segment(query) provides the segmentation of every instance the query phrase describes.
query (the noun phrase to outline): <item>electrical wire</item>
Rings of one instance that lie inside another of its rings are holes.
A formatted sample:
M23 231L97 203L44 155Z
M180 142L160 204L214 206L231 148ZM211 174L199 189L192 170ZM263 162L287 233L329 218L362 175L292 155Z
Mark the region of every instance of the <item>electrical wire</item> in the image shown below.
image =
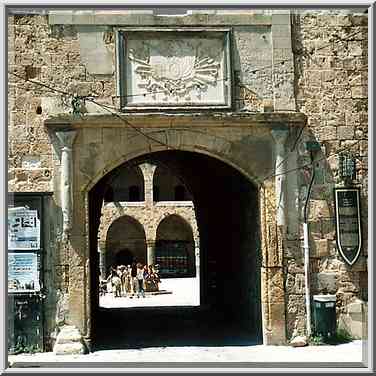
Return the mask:
M364 139L359 139L353 144L349 146L344 147L338 150L334 153L330 154L327 156L323 156L322 158L318 159L311 163L306 164L296 168L285 171L284 173L276 174L269 176L263 179L263 182L268 179L274 177L285 175L291 172L297 171L303 169L305 169L314 165L314 164L327 159L334 156L338 155L344 151L352 148L357 145L362 141L364 141Z
M8 72L11 74L27 82L31 82L40 86L49 89L50 91L57 92L69 96L73 96L72 94L62 90L45 84L38 81L31 80L21 76L13 72ZM268 69L272 68L276 65L283 65L285 62L294 61L296 56L307 56L303 53L299 53L295 52L293 58L284 59L262 67L251 70L250 73L254 73ZM334 43L339 42L339 43L348 41L354 36L364 31L363 30L359 30L354 33L349 35L345 38L341 38L339 37L327 44L317 48L314 50L318 51L325 48L330 46ZM133 97L140 96L153 95L159 93L164 93L164 91L156 92L148 92L137 94L133 94L116 96L112 96L112 98L116 98ZM94 97L92 95L82 96L75 96L82 99L90 97ZM222 81L226 81L228 78L224 78L214 81L217 82ZM249 89L244 83L238 82L238 84L243 86L248 89ZM276 74L289 73L294 73L294 71L289 72L281 72Z
M169 145L145 133L133 125L122 117L117 113L112 111L113 107L96 102L94 99L86 97L85 100L89 101L101 107L109 112L114 116L118 118L138 133L150 140L162 145L170 149L176 149ZM52 91L63 93L65 95L72 96L70 93L59 90L49 86L42 83L27 79L15 74L10 72L10 73L23 80L37 85L42 86ZM283 175L312 166L311 163L296 168L294 169L288 170L283 173L279 174L272 174L267 176L259 183L262 184L268 179L279 176ZM295 141L293 146L290 150L291 153L295 148L303 132L304 128L308 127L306 122L301 129L297 138ZM329 158L340 153L344 150L349 149L346 147L341 149L335 153L333 153L318 160L316 162ZM352 148L364 139L359 139L356 143L351 145L350 148ZM281 161L279 165L286 161L287 157Z
M93 103L109 112L114 116L118 118L138 133L149 139L172 150L171 146L143 132L122 117L116 112L111 111L118 109L115 107L99 103L93 99L93 96L78 96L57 88L45 84L41 82L25 78L13 72L8 72L18 78L50 90L52 92L56 92L71 97L80 99L84 101L88 101ZM253 73L271 68L278 64L282 65L286 62L294 60L296 56L305 56L305 54L294 53L293 58L281 60L277 62L251 71ZM287 156L279 163L278 167L288 159L290 153L294 151L302 135L304 130L307 126L307 121L301 128L295 141ZM339 43L347 41L354 36L364 31L359 29L358 31L344 38L337 38L328 44L315 49L317 51L330 46L334 43L339 42ZM159 93L164 93L165 91L158 92L137 94L122 96L112 96L112 98L119 98L152 95ZM238 86L250 90L247 85L241 82L237 82ZM310 165L306 165L298 168L287 171L283 174L295 171L298 169L305 168ZM263 181L264 181L272 177L278 176L280 174L268 175ZM244 100L244 98L235 98L235 100ZM339 153L335 153L325 158L326 158ZM226 78L217 81L228 80Z
M275 171L276 170L288 159L291 154L295 149L302 135L304 130L307 126L308 122L306 120L304 124L301 128L297 137L294 142L293 146L290 149L285 157L280 162L275 168L271 169L271 171ZM265 177L263 181L264 181L270 178L279 175L274 175L273 173Z

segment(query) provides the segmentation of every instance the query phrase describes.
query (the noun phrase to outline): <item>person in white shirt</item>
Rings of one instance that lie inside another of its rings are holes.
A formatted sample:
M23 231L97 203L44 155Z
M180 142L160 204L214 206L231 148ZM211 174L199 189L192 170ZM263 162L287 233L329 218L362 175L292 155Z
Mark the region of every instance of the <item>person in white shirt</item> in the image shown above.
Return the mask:
M139 298L141 295L144 299L145 298L144 281L144 272L143 265L140 263L138 263L137 266L137 276L136 274L137 280L137 297Z

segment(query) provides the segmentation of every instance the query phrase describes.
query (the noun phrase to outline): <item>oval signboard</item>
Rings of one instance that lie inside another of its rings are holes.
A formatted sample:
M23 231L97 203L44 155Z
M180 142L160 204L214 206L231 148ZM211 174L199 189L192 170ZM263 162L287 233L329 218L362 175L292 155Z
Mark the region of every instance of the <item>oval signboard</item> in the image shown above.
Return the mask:
M338 247L341 254L344 259L349 265L353 265L355 263L359 256L361 248L361 234L360 211L359 188L334 188L336 216L336 238Z

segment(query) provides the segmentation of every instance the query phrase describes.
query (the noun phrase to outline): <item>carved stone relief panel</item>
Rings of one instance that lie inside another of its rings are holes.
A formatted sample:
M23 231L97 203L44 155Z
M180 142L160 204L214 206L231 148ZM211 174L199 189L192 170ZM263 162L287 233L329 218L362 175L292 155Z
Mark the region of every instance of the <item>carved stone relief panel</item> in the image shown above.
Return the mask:
M122 108L151 108L155 107L192 108L210 107L229 108L231 104L231 83L229 51L229 30L214 31L191 29L159 30L151 31L121 30L118 35L119 61L119 84Z

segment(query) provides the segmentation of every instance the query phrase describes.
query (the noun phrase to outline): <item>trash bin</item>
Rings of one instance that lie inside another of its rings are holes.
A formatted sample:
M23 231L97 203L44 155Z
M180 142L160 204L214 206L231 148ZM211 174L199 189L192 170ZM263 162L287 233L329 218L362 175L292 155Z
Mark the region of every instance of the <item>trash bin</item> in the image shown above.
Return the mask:
M315 335L321 335L325 339L329 339L335 335L336 331L336 295L313 295L314 316L314 331Z

